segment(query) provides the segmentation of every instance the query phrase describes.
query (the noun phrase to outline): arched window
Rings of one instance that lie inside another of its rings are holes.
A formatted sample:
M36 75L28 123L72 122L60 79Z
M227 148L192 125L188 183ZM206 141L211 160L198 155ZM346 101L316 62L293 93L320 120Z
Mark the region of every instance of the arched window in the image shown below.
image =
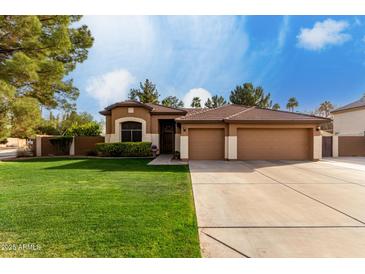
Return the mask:
M141 142L142 140L142 124L138 122L123 122L121 126L121 141L124 142Z

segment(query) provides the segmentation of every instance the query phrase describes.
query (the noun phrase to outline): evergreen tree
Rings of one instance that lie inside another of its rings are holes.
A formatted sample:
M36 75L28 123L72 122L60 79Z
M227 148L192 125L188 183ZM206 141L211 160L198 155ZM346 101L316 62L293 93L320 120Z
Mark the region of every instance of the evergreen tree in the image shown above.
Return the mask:
M211 100L209 97L205 104L205 107L210 108L214 108L222 106L226 104L228 104L227 103L223 97L221 96L216 95L211 98Z
M168 96L162 100L162 105L169 107L179 108L184 107L184 103L179 99L175 96Z
M191 107L196 108L201 108L201 99L198 97L194 97L192 100Z
M142 103L153 103L158 104L159 102L158 97L159 99L159 94L156 88L156 85L152 83L149 79L146 79L144 83L140 82L140 88L138 89L131 89L129 93L129 99L133 100L137 100Z
M52 108L55 107L61 107L68 108L73 107L73 101L78 97L79 93L78 89L74 87L72 79L65 80L65 76L75 69L77 63L81 63L87 58L88 50L93 44L93 39L90 32L86 26L74 27L77 22L81 19L81 16L50 16L46 15L38 16L20 16L4 15L0 17L0 81L8 85L15 90L14 97L31 97L37 99L41 105Z
M271 96L270 93L266 94L265 93L262 87L255 87L250 83L245 83L241 86L236 86L236 88L232 91L231 92L230 99L231 103L236 104L238 104L248 106L255 106L263 108L269 108L271 100L270 99Z

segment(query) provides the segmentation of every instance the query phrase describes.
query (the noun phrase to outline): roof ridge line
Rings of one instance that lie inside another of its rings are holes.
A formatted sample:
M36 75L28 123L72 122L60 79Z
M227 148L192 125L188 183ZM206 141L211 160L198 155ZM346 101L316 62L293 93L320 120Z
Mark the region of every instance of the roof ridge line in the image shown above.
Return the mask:
M161 104L157 103L159 104L153 103L144 103L147 104L156 105L162 107L169 108L174 110L183 111L181 112L186 112L186 111L180 108L171 107L169 106L165 106Z
M197 111L190 114L189 113L183 117L181 118L189 117L193 115L204 113L209 111L216 110L216 109L224 107L230 105L228 104L214 108L202 108L202 110L201 111Z
M268 108L264 108L258 107L256 106L257 109L266 110L274 112L278 112L285 113L293 114L315 118L327 119L329 118L318 116L319 115L310 114L299 112L289 111L278 109L279 110Z
M246 108L243 110L234 114L228 116L224 118L224 120L229 119L240 114L251 110L255 108L255 106L251 106L253 107Z

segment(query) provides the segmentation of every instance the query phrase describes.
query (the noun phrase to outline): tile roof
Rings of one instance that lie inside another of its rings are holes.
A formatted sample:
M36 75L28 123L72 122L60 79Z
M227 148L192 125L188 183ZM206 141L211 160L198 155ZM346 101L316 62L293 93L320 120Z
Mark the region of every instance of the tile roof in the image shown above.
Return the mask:
M111 114L111 110L117 107L142 107L147 109L152 113L170 114L174 114L174 113L183 115L188 112L187 111L181 108L181 109L169 107L167 107L157 104L147 103L143 103L133 100L128 100L124 101L118 102L117 103L107 106L104 110L99 112L100 114L105 115L109 115Z
M182 108L178 108L168 107L158 104L146 103L145 105L152 107L151 113L171 113L184 114L188 112Z
M186 115L182 117L177 118L176 120L179 121L197 121L201 120L206 121L222 121L227 117L231 115L235 114L242 110L245 107L237 105L226 105L216 108L209 109L209 108L198 109L197 111L189 113Z
M362 97L362 98L356 101L346 105L338 108L332 111L331 113L334 113L339 112L345 110L355 109L365 107L365 96Z
M270 122L274 121L283 122L313 122L317 123L328 122L329 119L311 115L276 110L257 108L259 107L249 107L238 105L233 104L229 104L218 108L212 109L203 109L202 111L193 113L176 119L178 121L192 121L190 122L199 121L207 121L242 122Z
M257 108L259 107L250 107L239 105L229 104L216 108L208 109L210 108L175 108L163 106L158 104L146 103L142 103L132 100L128 100L113 104L107 107L103 111L99 112L104 115L110 115L112 109L120 106L143 107L149 110L153 114L171 114L182 115L174 120L181 122L243 122L247 123L252 122L270 122L274 121L281 122L310 122L319 123L328 122L329 119L311 115L276 110Z

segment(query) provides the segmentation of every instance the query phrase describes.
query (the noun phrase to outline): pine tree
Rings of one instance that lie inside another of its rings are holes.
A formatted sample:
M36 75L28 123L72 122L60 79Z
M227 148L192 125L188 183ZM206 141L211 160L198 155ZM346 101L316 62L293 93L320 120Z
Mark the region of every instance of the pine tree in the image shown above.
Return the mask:
M211 98L211 100L209 97L205 104L205 107L210 108L214 108L222 106L226 104L228 104L227 103L223 97L221 96L216 95Z
M201 108L201 99L198 97L194 97L192 100L191 107L196 108Z
M184 107L184 103L179 99L175 96L168 96L162 100L162 105L169 107L179 108Z
M152 83L149 79L146 79L144 83L140 82L140 88L138 89L131 89L129 93L129 99L133 100L137 100L142 103L153 103L158 104L159 102L158 97L159 99L159 94L156 88L156 85Z
M241 86L236 86L236 88L232 91L231 92L230 99L231 103L236 104L238 104L248 106L255 106L263 108L267 108L270 107L270 101L271 103L270 97L271 97L270 93L266 94L265 93L262 87L255 87L250 83L245 83Z

